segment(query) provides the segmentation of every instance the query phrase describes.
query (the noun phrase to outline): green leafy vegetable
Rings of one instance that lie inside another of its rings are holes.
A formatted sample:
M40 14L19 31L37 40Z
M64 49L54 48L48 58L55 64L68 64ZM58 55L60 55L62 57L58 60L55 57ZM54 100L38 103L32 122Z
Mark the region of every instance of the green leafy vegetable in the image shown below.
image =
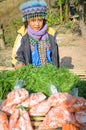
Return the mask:
M85 98L86 98L86 82L81 81L78 76L75 75L69 72L69 70L65 68L57 68L53 65L51 64L46 65L41 67L35 67L31 65L28 65L21 68L15 71L5 71L0 74L0 98L1 100L5 98L6 98L7 94L14 89L14 87L16 80L24 80L26 84L25 87L30 93L35 92L43 92L47 97L50 96L50 85L52 84L57 87L57 89L59 88L61 92L70 92L72 89L73 88L77 87L79 90L79 95Z

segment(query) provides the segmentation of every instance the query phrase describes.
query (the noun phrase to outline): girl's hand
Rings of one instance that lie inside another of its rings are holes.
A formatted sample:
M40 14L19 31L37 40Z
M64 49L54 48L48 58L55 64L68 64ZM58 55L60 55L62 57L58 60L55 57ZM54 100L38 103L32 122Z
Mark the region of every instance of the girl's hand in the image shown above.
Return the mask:
M16 65L14 68L15 70L20 68L24 66L25 65L21 63L21 64Z

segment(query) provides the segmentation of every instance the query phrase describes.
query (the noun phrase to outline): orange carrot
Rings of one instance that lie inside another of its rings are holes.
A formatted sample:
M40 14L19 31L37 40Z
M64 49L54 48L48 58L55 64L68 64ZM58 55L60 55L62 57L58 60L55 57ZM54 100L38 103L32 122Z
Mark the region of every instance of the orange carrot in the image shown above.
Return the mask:
M67 130L79 130L79 128L72 124L69 124L69 129Z
M7 115L4 113L0 113L0 130L9 130L8 121Z
M11 116L10 115L9 122L9 129L12 130L14 127L15 129L15 126L19 117L19 110L17 108Z
M66 123L62 125L62 130L78 130L80 129L76 129L78 128L72 124Z
M66 130L66 123L65 123L63 124L62 125L62 130Z

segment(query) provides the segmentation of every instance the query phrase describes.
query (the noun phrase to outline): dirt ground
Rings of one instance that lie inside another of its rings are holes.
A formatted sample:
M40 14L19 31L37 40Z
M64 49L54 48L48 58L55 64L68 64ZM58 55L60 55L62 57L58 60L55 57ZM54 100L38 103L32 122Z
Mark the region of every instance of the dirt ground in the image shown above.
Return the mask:
M86 39L84 39L79 36L71 34L67 34L65 35L59 35L60 39L62 36L62 38L59 43L59 47L60 61L60 66L62 67L64 66L70 69L86 69Z
M69 69L86 69L86 39L84 39L79 36L71 34L58 34L58 35L57 39L59 48L60 62L60 66L63 67L67 67ZM7 69L12 69L11 64L11 58L12 48L10 47L4 49L0 49L0 70Z

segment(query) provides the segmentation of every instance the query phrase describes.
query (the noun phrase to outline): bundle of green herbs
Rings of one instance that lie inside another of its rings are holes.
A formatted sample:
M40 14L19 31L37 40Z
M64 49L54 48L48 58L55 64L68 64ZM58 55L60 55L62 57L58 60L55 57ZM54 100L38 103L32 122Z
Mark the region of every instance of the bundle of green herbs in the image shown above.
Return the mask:
M41 67L35 67L31 65L28 65L21 68L17 70L3 71L0 75L0 100L1 100L5 99L8 93L13 90L15 85L16 81L21 80L25 82L24 87L25 89L29 91L29 93L42 92L48 97L49 97L51 93L50 92L50 86L53 85L61 92L66 92L70 93L70 91L74 88L78 88L79 93L79 96L86 98L86 82L80 80L79 77L69 72L70 71L66 68L57 68L53 65L52 64L48 64Z

